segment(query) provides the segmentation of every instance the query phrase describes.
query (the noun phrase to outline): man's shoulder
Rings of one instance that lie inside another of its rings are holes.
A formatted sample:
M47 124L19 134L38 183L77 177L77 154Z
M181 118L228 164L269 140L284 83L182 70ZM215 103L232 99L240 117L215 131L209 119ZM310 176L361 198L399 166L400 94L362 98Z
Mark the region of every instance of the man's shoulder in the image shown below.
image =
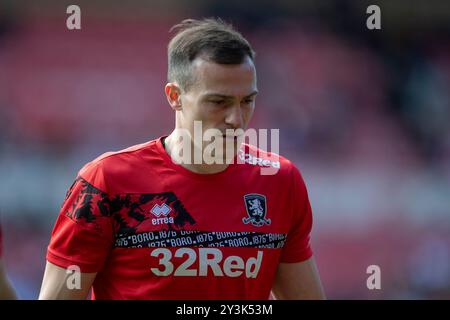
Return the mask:
M100 185L105 184L105 180L106 180L123 176L124 177L142 169L143 165L148 168L148 164L151 163L152 159L157 157L156 144L158 139L153 140L131 146L121 150L107 152L102 154L93 160L85 164L78 173L78 175L92 184Z
M280 184L288 188L295 188L305 195L307 188L302 174L298 167L293 162L287 158L278 154L279 153L265 151L252 145L244 144L244 148L240 149L239 160L243 159L246 164L251 165L252 169L250 170L260 169L260 173L257 178L267 179L266 182L271 183Z
M157 140L152 140L143 143L134 145L120 150L106 152L102 154L90 162L90 163L94 164L111 165L116 162L137 160L141 153L152 148L156 144Z
M253 145L247 144L243 144L243 148L240 149L238 157L240 161L246 163L255 167L256 168L260 167L261 168L274 169L273 172L277 175L283 176L287 175L291 175L293 170L298 170L292 161L276 152L266 151L257 147Z

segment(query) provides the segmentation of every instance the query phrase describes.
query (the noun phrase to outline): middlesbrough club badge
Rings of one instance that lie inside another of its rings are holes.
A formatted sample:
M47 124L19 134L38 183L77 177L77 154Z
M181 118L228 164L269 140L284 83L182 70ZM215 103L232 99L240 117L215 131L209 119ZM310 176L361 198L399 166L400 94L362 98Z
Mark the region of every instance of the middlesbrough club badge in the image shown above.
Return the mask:
M253 194L245 194L244 199L245 205L248 217L244 217L242 220L245 225L250 223L254 226L259 227L266 224L270 226L271 220L265 218L267 211L267 203L266 198L264 195L252 193Z

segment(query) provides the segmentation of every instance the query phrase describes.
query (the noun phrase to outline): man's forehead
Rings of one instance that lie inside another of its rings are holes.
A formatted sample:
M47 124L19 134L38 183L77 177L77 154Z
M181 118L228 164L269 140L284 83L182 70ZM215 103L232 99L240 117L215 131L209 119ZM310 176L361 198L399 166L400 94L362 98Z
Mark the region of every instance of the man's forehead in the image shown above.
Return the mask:
M250 58L246 59L243 63L230 65L220 64L200 58L198 58L193 61L193 67L192 71L196 80L196 86L203 91L213 92L228 95L240 88L240 91L246 91L246 94L250 94L256 91L256 76L255 67L252 60Z

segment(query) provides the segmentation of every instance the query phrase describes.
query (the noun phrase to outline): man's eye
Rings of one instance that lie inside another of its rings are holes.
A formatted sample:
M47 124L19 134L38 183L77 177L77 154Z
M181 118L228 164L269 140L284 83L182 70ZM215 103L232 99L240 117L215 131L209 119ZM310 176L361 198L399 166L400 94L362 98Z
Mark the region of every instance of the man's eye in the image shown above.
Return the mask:
M216 105L222 104L226 101L222 100L211 100L210 102L214 104L218 104Z
M245 102L243 103L247 104L251 104L254 100L252 99L248 99L243 101Z

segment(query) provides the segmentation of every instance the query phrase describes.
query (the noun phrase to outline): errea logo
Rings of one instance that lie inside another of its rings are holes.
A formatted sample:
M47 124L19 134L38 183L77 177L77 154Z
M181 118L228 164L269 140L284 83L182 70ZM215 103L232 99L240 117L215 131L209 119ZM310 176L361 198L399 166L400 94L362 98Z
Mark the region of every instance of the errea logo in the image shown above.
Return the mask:
M155 204L150 211L153 215L157 217L157 218L152 219L152 224L155 225L165 224L169 223L173 223L174 221L173 217L167 217L172 210L171 206L170 208L166 203L161 204L163 205Z
M152 214L153 214L157 217L160 217L161 215L166 216L170 213L172 209L165 203L164 203L161 205L155 204L151 210L150 210Z

